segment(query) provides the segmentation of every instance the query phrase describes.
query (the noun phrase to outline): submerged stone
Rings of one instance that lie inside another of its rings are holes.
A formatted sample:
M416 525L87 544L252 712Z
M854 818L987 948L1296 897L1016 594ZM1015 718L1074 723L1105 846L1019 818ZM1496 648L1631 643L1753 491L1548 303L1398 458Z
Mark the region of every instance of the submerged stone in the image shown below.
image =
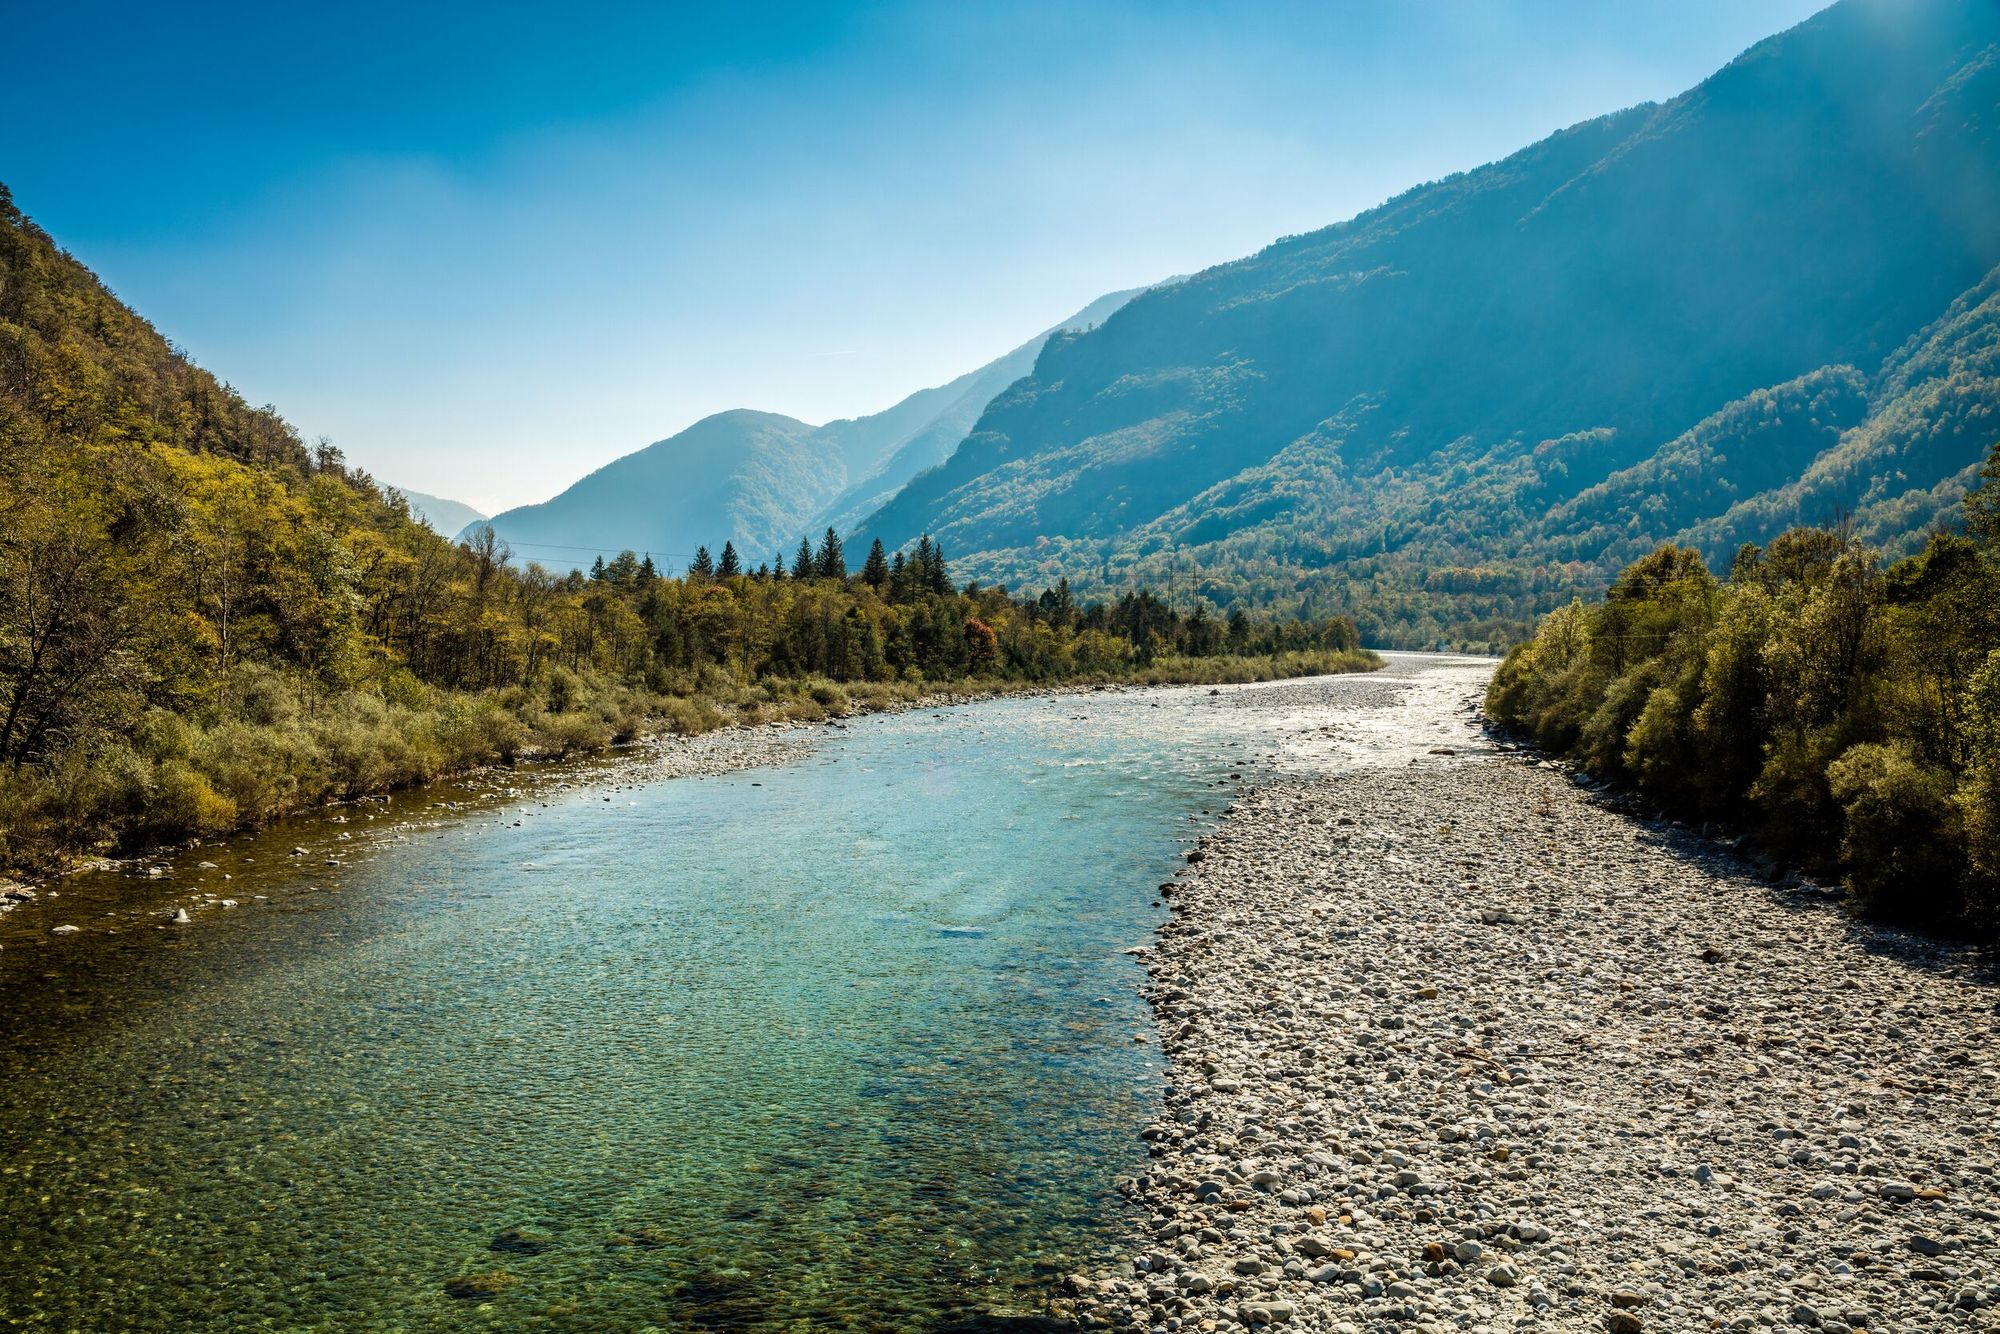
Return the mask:
M489 1244L489 1249L495 1252L524 1255L538 1255L554 1246L554 1239L545 1235L518 1228L507 1228L498 1233Z
M446 1294L456 1299L465 1300L483 1299L498 1295L516 1285L519 1281L514 1275L502 1270L494 1270L483 1273L458 1277L446 1281L443 1287Z

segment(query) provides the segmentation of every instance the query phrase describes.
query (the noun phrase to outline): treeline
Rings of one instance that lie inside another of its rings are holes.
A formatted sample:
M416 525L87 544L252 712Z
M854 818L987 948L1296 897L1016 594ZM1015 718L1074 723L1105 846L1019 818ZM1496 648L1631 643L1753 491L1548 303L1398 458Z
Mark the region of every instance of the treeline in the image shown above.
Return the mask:
M1361 651L1353 621L1255 618L1240 610L1223 617L1201 603L1179 610L1149 591L1129 591L1113 602L1079 603L1064 578L1032 598L1013 598L1003 586L953 585L943 550L926 535L908 552L887 553L877 541L858 574L850 575L839 535L829 528L818 547L804 540L788 571L769 564L743 574L727 544L720 562L699 550L685 578L665 578L646 557L630 551L557 582L575 601L576 629L563 637L565 659L595 654L621 674L663 693L679 693L706 668L724 668L750 678L820 676L836 682L947 682L982 677L1033 682L1129 675L1170 659L1263 658L1277 655L1328 654L1330 664ZM522 578L527 588L550 587L550 577L532 565Z
M0 870L40 869L82 850L132 848L240 827L313 804L410 783L481 763L597 749L655 728L692 732L732 723L813 717L916 698L939 683L1011 684L1081 679L1238 679L1367 665L1352 622L1275 623L1169 606L1143 592L1104 606L1078 606L1062 583L1023 601L995 588L953 588L942 552L926 541L907 553L876 553L852 576L834 533L784 571L741 572L732 550L678 578L627 552L586 575L516 567L491 533L455 546L413 519L403 499L190 364L19 212L0 187Z
M1546 616L1532 638L1509 653L1487 692L1488 713L1601 776L1630 782L1665 808L1686 817L1744 828L1775 855L1794 865L1841 874L1859 902L1877 915L1993 936L2000 927L2000 449L1995 449L1966 505L1967 532L1934 534L1920 553L1884 566L1874 553L1838 530L1798 529L1738 554L1726 580L1716 580L1693 550L1665 545L1623 571L1601 606L1573 604Z

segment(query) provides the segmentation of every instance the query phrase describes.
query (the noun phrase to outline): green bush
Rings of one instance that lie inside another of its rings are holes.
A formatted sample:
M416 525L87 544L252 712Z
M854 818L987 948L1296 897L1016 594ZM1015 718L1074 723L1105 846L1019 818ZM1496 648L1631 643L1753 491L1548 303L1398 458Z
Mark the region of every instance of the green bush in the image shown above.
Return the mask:
M1872 908L1886 915L1922 919L1959 907L1957 881L1966 868L1965 850L1953 800L1954 785L1951 774L1920 764L1908 742L1867 743L1853 747L1827 768L1830 793L1844 813L1844 830L1841 851L1853 889Z
M610 744L612 730L595 714L577 712L549 716L536 734L537 745L543 754L556 757L600 752Z
M2000 532L1970 540L1940 533L1923 552L1882 571L1875 556L1835 531L1798 530L1739 553L1726 584L1711 579L1690 551L1664 547L1624 572L1598 608L1572 604L1551 614L1498 666L1486 696L1489 716L1605 778L1628 779L1671 812L1741 825L1798 864L1843 876L1858 904L1874 912L1993 934L2000 925L2000 555Z

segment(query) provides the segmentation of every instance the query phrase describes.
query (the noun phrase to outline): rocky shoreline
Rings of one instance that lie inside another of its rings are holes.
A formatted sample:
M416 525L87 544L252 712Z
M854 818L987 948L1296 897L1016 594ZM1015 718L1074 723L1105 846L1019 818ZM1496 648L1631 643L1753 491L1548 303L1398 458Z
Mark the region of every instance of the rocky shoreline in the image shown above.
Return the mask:
M1127 1186L1146 1232L1127 1262L1069 1279L1055 1313L1085 1326L1204 1331L1266 1325L1322 1331L1697 1330L2000 1330L2000 990L1963 951L1855 921L1810 883L1768 884L1715 843L1616 811L1551 766L1481 746L1474 710L1483 670L1427 671L1320 734L1414 737L1409 756L1281 740L1281 771L1238 801L1165 892L1174 912L1148 959L1150 996L1171 1070L1162 1118L1147 1131L1152 1166Z

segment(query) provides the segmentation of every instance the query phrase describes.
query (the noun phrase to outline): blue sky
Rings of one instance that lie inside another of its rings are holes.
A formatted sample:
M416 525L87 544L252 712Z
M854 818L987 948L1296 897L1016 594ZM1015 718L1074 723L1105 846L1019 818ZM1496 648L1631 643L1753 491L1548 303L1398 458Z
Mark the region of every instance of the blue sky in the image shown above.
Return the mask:
M1685 89L1751 43L1819 9L1818 0L1352 0L1342 4L1023 3L760 6L95 4L22 5L9 15L10 71L0 83L0 173L21 206L201 363L386 480L494 508L545 498L584 472L717 410L748 405L818 421L868 412L987 361L1105 292L1216 264L1355 213L1411 185L1491 160L1576 120Z

